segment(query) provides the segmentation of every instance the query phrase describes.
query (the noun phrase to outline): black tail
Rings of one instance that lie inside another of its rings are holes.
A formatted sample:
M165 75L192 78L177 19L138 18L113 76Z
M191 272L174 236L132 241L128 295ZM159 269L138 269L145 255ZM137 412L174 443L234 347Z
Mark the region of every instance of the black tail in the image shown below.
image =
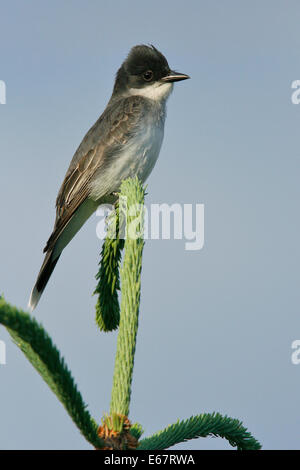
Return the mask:
M52 250L46 254L43 264L41 268L35 285L31 293L31 294L28 306L32 311L36 307L43 292L54 269L59 259L60 255L53 259L53 252Z

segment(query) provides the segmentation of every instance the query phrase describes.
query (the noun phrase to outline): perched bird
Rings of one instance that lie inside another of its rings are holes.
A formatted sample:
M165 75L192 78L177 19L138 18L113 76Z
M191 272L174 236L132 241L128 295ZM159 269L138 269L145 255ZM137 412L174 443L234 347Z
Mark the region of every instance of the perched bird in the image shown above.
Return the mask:
M63 250L86 221L101 203L115 202L115 193L119 190L122 180L136 175L143 183L154 167L159 154L163 138L167 99L172 91L174 82L189 79L188 75L172 71L165 57L154 46L138 45L133 47L117 73L112 95L103 113L85 136L74 155L58 194L56 202L56 218L53 231L44 249L46 255L30 297L29 307L32 311L36 306L54 269Z

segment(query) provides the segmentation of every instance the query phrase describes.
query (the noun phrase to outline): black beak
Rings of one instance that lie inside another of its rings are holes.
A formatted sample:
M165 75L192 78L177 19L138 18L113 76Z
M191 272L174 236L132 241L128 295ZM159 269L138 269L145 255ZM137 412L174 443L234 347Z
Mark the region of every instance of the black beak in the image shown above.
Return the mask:
M170 71L169 74L162 78L161 79L162 82L173 82L185 80L190 78L188 75L180 73L174 71Z

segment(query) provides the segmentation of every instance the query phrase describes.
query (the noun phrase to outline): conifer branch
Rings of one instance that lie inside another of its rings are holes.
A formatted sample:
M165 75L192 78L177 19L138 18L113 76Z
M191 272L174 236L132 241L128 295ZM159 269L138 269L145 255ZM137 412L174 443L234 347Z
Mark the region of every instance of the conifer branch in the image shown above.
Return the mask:
M23 311L9 304L2 298L0 298L0 323L6 327L15 343L21 350L58 398L63 405L74 422L84 436L94 447L101 448L104 444L97 434L97 425L90 415L80 393L68 368L56 347L53 344L51 339L42 326L38 324L36 320Z
M131 393L131 388L138 323L141 284L142 255L144 244L144 239L143 232L144 224L143 215L145 190L137 178L124 180L121 186L119 209L120 211L120 224L125 223L125 243L123 265L121 269L121 312L113 381L110 410L111 415L116 414L128 416Z
M120 290L119 267L122 252L124 245L124 239L119 238L119 208L117 203L114 211L109 216L107 222L107 234L102 247L99 268L96 278L99 281L93 294L98 294L98 298L96 306L96 322L100 329L105 332L112 331L118 328L120 317L120 311L118 295L118 291Z
M251 435L239 420L230 418L217 413L210 414L206 413L189 418L184 421L179 421L156 433L151 436L140 441L138 450L155 450L166 449L176 444L200 437L217 436L225 439L233 446L240 450L259 450L261 447L260 443Z

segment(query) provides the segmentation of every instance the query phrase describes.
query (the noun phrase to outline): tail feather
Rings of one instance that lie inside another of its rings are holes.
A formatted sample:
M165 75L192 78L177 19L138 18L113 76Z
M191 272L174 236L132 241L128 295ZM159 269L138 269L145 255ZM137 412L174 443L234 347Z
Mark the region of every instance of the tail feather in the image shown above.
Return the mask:
M54 258L52 250L46 254L43 264L41 268L35 285L31 293L28 305L29 309L33 311L37 305L42 294L55 267L59 259L60 255Z
M28 306L32 311L36 307L43 292L54 269L63 250L72 239L85 222L97 208L98 203L88 199L82 203L68 222L57 238L54 244L51 245L46 254L35 285L31 293L31 294Z

